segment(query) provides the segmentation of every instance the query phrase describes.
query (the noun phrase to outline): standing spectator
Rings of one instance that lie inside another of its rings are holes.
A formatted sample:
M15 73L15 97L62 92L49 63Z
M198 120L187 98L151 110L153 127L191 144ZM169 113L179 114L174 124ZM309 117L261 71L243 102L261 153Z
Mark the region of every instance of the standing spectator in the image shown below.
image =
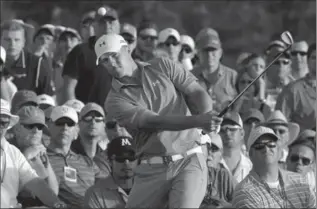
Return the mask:
M55 31L56 29L54 25L50 24L45 24L40 27L33 37L33 48L32 50L35 55L39 57L43 57L45 59L51 64L52 62L54 48L55 36Z
M110 159L111 166L112 170L111 175L104 179L103 179L97 184L88 189L85 195L84 208L97 208L101 209L106 208L116 208L125 207L128 199L128 196L132 187L133 183L134 170L137 164L136 154L135 147L135 140L131 138L127 137L123 137L112 140L108 145L108 159Z
M97 39L104 34L114 33L119 34L120 30L120 26L119 19L117 11L112 8L108 7L100 7L97 12L95 20L95 32L96 36L93 36L88 39L88 41L78 45L69 53L65 62L62 75L64 79L63 94L64 99L60 102L63 103L71 99L78 99L84 103L88 102L89 94L94 81L95 76L96 64L96 55L94 51L94 46Z
M82 17L80 25L80 34L83 40L83 42L88 42L89 38L93 36L95 36L95 30L93 25L96 17L96 11L92 10L87 12L82 16Z
M138 27L138 35L137 46L133 54L132 55L135 60L142 61L146 62L154 58L154 50L156 49L158 41L158 31L157 26L154 22L143 20Z
M237 72L240 72L241 70L245 70L246 66L245 59L246 61L246 57L247 58L252 54L249 52L242 52L242 54L241 52L237 58L236 63Z
M241 182L249 173L252 167L252 163L242 152L241 148L244 142L244 135L243 124L242 120L240 116L237 112L228 112L224 117L222 124L221 123L220 135L223 141L224 148L223 155L223 159L222 163L228 170L232 175L236 182Z
M122 125L126 127L137 141L137 154L140 158L132 189L126 206L127 208L142 207L158 207L167 205L171 208L180 208L199 207L205 194L207 181L207 174L206 159L201 146L196 143L200 141L200 136L196 128L201 128L206 133L216 131L223 120L211 113L211 100L206 91L196 82L196 78L177 64L169 59L161 58L151 60L148 64L135 62L128 51L127 46L122 36L111 34L102 36L96 43L95 48L97 56L97 62L103 63L113 78L112 88L105 102L105 108L107 112L107 117L116 119ZM184 94L197 108L199 115L191 116L188 106L184 98ZM112 45L102 44L110 41ZM176 172L169 173L169 168Z
M8 77L12 77L12 81L16 86L18 90L26 89L31 90L39 94L45 94L52 95L53 93L51 75L52 71L48 62L40 57L34 55L26 50L25 49L25 29L23 25L14 21L8 21L1 25L1 45L5 48L6 52L6 59L4 72L4 76Z
M180 37L180 35L178 31L173 28L167 28L160 31L160 32L158 36L158 44L162 45L162 49L167 52L168 55L171 60L175 62L179 62L179 54L181 50Z
M121 25L121 29L120 34L125 40L128 44L129 52L132 54L134 51L137 45L137 30L135 26L128 23L124 23Z
M52 111L51 116L51 120L49 124L49 128L51 135L51 142L47 149L47 154L53 169L57 177L59 184L59 192L57 196L71 207L80 208L83 206L83 200L86 190L93 185L94 185L98 178L102 177L99 169L92 160L87 157L76 154L70 149L72 141L76 139L77 135L76 131L77 131L76 127L78 122L78 116L76 112L73 108L66 106L57 106Z
M306 75L309 71L308 67L307 58L308 45L306 41L300 41L294 43L291 48L292 64L292 76L293 76L295 80L297 80L306 76Z
M249 175L240 183L236 187L234 192L233 205L234 208L316 208L316 200L314 192L311 189L306 178L299 174L287 171L279 168L278 162L280 154L279 139L275 134L273 130L267 127L259 126L251 132L247 147L249 151L250 158L253 164L253 168Z
M219 35L214 29L209 28L205 28L200 31L196 37L196 42L197 54L201 63L195 67L191 72L198 78L199 82L203 87L209 94L213 101L213 106L214 110L220 112L224 106L226 102L231 101L237 93L235 88L237 75L236 71L227 67L223 65L220 61L223 55L223 52Z
M281 110L288 120L289 121L296 123L300 126L301 130L314 128L316 125L316 114L315 110L316 104L316 42L315 44L310 45L307 56L308 58L309 69L309 73L305 77L300 79L293 83L285 87L282 92L279 96L277 100L276 109Z
M193 69L193 65L192 60L194 59L196 50L195 47L195 43L193 39L190 36L186 35L181 35L180 41L181 43L181 47L182 47L180 52L179 59L183 66L186 70L191 70Z
M44 180L38 177L37 173L32 168L22 153L13 145L8 142L5 137L6 131L14 126L19 121L19 117L10 113L10 105L6 100L1 99L0 110L0 126L1 148L1 202L1 208L14 208L18 207L17 196L19 191L25 188L33 193L43 203L48 207L57 208L68 208L62 204L52 190L48 186Z

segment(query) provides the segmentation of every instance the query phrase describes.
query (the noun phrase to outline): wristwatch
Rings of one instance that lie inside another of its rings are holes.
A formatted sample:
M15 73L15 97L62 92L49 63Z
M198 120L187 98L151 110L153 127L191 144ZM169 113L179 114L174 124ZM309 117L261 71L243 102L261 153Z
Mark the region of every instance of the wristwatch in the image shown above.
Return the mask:
M61 202L58 202L53 205L53 209L64 208L68 208L67 205Z

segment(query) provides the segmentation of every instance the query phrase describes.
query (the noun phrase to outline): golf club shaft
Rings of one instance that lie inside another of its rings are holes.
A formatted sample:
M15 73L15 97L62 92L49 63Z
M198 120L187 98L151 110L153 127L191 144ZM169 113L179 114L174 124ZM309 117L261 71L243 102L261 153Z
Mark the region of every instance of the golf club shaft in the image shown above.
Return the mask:
M260 75L259 75L246 87L224 108L218 115L218 117L223 117L229 109L244 93L267 71L271 66L272 65L292 46L290 44L288 47L278 54L277 55L271 62L264 70Z

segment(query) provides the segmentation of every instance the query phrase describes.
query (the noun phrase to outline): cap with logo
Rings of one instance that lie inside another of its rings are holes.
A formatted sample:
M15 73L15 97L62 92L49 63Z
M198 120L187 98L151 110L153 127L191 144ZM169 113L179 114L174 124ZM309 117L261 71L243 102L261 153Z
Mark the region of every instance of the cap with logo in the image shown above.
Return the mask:
M46 94L42 94L42 95L37 96L37 100L38 98L37 102L39 105L43 104L45 105L54 106L56 105L55 101L53 97Z
M195 43L192 37L191 37L187 35L181 35L180 39L180 43L183 45L188 45L194 52L195 48Z
M6 49L5 51L4 47L0 46L0 56L2 63L5 63L6 59Z
M16 113L19 108L20 110L20 107L26 104L30 104L34 106L38 106L38 101L36 93L32 91L28 90L20 90L15 93L11 101L12 107L11 111L12 113Z
M99 20L103 18L111 18L115 20L118 20L119 18L118 14L116 10L108 6L104 6L99 8L98 7L96 14L96 19Z
M74 108L64 105L60 106L58 106L54 107L51 113L51 119L53 122L57 121L57 120L65 117L71 119L73 122L78 123L78 115Z
M275 141L279 140L278 136L277 136L271 128L266 127L262 126L255 127L257 128L252 129L249 137L247 141L247 150L250 150L251 146L262 136L266 135L272 137Z
M95 103L87 103L82 109L79 115L79 118L83 118L85 116L89 113L93 111L95 111L99 113L104 117L105 117L105 114L103 108L99 105Z
M71 107L79 114L84 106L85 106L84 103L79 100L75 99L70 99L72 100L68 100L67 103L66 101L64 105L67 106Z
M113 155L118 156L135 156L136 151L135 149L136 143L135 145L135 140L131 138L126 136L122 136L114 139L110 141L107 147L107 153L110 160Z
M10 117L10 123L8 127L8 129L12 127L17 124L19 120L19 116L11 114L11 107L9 102L3 99L1 99L0 106L0 113L1 115L5 115Z
M219 35L217 31L211 28L204 28L198 33L195 39L197 49L201 50L202 49L211 47L216 49L220 49L221 47L221 41L219 37Z
M245 122L250 119L257 119L260 123L264 122L265 119L263 113L257 109L253 108L252 108L250 109L249 109L246 113L244 117L244 120L243 121Z
M179 41L180 43L180 38L181 38L179 33L176 29L172 28L166 28L159 32L158 39L158 43L165 43L169 37L174 37L178 43Z
M102 36L96 41L94 49L97 56L96 65L100 64L99 63L99 59L103 54L112 52L113 53L118 53L121 49L122 46L126 46L128 45L127 43L122 36L115 34L108 34Z
M131 24L127 23L125 23L121 25L121 29L120 34L125 35L123 34L127 34L131 36L135 39L137 38L137 31L136 27Z
M230 111L226 113L223 118L222 126L228 124L232 124L232 123L241 127L242 129L243 127L243 122L239 114L240 113L238 113L234 111Z
M26 107L22 107L17 113L17 114L20 118L20 123L25 124L41 124L46 126L45 123L45 116L44 112L40 109L36 107L32 106L24 106Z

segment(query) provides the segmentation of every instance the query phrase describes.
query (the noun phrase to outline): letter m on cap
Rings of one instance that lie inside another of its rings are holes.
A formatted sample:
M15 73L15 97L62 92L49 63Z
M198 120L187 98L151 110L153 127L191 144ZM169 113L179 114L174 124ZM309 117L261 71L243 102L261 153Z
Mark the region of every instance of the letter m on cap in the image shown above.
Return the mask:
M121 145L124 146L131 146L131 142L130 144L129 139L122 139Z

